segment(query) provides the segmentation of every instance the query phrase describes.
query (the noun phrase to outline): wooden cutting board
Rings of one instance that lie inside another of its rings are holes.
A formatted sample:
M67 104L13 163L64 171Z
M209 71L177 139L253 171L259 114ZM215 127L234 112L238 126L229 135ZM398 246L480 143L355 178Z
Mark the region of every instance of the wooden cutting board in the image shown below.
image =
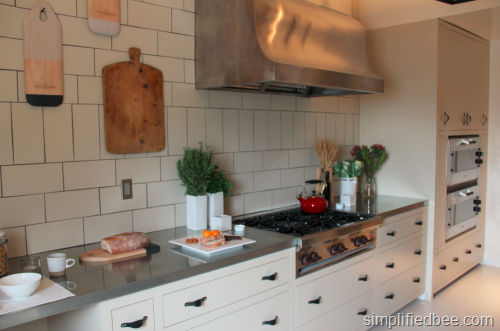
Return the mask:
M129 53L131 61L118 63L106 66L103 71L105 138L107 151L113 154L130 154L135 153L158 152L165 149L165 130L163 84L163 76L161 71L153 67L139 63L141 51L137 48L130 48Z
M34 106L59 106L63 100L64 91L63 68L62 33L61 23L51 7L48 3L42 1L35 4L23 21L25 84L26 98L29 103Z
M160 247L154 244L150 244L148 247L133 251L122 253L115 254L111 254L102 249L99 249L88 251L80 255L79 258L81 262L108 262L133 258L144 255L150 255L156 253L160 251Z
M120 0L88 0L88 26L91 31L97 34L113 36L118 35L120 31Z

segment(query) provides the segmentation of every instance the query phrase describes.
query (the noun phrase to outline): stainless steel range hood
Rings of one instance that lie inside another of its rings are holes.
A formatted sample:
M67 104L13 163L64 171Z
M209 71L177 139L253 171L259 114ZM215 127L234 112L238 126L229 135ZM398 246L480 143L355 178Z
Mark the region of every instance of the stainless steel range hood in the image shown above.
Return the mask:
M359 21L336 11L302 0L196 0L196 89L203 89L237 91L294 95L306 97L384 93L384 83L371 69L367 55L365 30Z

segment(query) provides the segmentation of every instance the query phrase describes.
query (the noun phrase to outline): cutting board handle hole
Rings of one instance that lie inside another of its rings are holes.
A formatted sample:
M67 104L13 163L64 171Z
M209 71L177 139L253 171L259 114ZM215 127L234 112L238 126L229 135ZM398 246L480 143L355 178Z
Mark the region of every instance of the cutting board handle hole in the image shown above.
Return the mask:
M47 15L45 11L45 8L43 8L40 12L40 17L39 15L40 20L44 22L47 21Z

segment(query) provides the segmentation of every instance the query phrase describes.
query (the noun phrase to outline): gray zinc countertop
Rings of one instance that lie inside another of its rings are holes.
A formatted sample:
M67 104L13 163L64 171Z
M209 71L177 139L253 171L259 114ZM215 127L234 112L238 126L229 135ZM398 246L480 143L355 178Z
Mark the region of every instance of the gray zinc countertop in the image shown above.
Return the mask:
M0 316L0 329L6 328L79 308L96 303L180 280L242 262L292 247L297 246L297 239L292 236L247 227L243 236L250 239L256 240L256 243L232 250L225 251L208 256L201 254L187 253L168 241L192 235L196 232L188 230L184 227L176 228L149 233L153 243L158 244L161 248L160 252L151 256L146 256L105 265L86 265L79 262L78 256L87 251L100 248L99 243L69 248L56 251L66 253L68 258L72 258L77 261L75 265L67 270L67 274L63 277L50 279L65 287L70 284L68 290L76 296L55 302ZM346 212L358 212L378 214L383 218L427 205L427 200L383 196L379 196L369 202L359 195L357 206L339 210ZM21 258L14 258L9 260L9 269L11 274L20 272ZM39 253L42 263L42 273L49 279L46 257L53 252Z

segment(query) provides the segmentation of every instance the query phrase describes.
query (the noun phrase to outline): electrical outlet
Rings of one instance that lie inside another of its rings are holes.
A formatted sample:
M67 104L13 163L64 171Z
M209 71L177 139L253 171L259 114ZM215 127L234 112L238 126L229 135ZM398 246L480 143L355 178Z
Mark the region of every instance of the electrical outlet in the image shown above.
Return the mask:
M131 199L133 198L132 183L132 179L125 179L123 180L122 181L122 200Z

